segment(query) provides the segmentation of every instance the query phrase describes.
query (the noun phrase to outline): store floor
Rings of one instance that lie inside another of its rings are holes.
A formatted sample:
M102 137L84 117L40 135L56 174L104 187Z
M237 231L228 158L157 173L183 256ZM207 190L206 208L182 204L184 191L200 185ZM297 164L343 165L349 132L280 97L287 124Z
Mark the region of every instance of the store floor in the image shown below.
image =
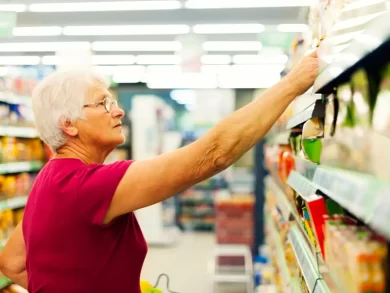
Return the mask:
M170 278L170 289L176 293L245 293L243 286L221 285L214 289L211 285L208 264L213 250L215 246L215 235L212 233L183 233L175 245L170 247L149 247L149 251L145 263L142 274L142 278L153 283L156 281L159 274L164 273L168 274ZM164 278L159 286L165 293L169 293L166 288L166 282Z

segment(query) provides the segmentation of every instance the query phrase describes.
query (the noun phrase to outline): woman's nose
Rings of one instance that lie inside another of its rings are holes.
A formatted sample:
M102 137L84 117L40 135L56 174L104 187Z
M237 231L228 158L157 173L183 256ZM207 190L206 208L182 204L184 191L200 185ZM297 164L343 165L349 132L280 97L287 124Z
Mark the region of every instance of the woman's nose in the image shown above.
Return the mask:
M113 118L122 118L125 114L124 110L118 106L114 105L112 105L111 113Z

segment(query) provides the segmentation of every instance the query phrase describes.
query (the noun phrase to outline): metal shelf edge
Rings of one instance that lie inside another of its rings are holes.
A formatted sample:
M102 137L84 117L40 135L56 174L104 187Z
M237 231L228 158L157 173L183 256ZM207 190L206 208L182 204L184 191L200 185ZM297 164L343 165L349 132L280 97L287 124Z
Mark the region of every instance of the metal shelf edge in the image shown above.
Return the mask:
M325 103L320 99L318 99L311 105L305 109L301 112L298 113L288 120L286 128L289 129L295 128L297 126L313 118L324 118L325 116Z
M312 293L330 293L330 291L322 279L320 275L316 270L316 261L314 260L309 252L309 248L305 242L298 228L293 226L289 233L289 239L298 262L300 268L304 277L309 290Z
M381 56L386 55L390 46L390 24L388 20L390 16L390 12L385 12L376 18L375 18L364 32L356 37L355 39L346 49L339 53L339 59L336 58L332 63L323 69L321 73L317 78L314 85L314 91L317 93L324 93L328 94L332 92L335 87L342 83L346 82L351 74L357 69L361 67L365 64L371 66L375 63L375 64L379 65L385 61ZM350 58L349 60L345 60L345 56L356 56L356 58Z

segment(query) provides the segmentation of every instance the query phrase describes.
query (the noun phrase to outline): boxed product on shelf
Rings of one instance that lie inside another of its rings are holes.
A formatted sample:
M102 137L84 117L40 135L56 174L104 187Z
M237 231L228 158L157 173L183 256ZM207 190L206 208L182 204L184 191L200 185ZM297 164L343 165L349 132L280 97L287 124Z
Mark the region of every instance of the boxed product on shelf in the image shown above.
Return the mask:
M325 248L327 263L328 266L337 280L339 286L346 292L356 293L365 292L385 292L386 288L387 269L388 253L386 240L372 232L365 227L360 227L349 219L341 215L340 216L326 217L324 230L325 232Z
M229 199L220 199L215 202L216 216L216 233L217 243L224 244L228 243L231 244L245 244L251 246L253 245L254 225L253 221L254 213L254 197L251 195L234 195Z

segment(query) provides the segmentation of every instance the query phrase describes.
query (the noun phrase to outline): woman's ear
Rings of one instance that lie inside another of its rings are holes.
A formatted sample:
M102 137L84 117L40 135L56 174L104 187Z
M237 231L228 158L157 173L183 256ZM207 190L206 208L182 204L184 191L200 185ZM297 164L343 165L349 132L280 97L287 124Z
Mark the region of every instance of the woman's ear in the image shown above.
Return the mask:
M68 135L73 137L78 135L78 130L75 125L71 120L67 119L66 120L62 120L60 124L60 129L61 127L62 131Z

